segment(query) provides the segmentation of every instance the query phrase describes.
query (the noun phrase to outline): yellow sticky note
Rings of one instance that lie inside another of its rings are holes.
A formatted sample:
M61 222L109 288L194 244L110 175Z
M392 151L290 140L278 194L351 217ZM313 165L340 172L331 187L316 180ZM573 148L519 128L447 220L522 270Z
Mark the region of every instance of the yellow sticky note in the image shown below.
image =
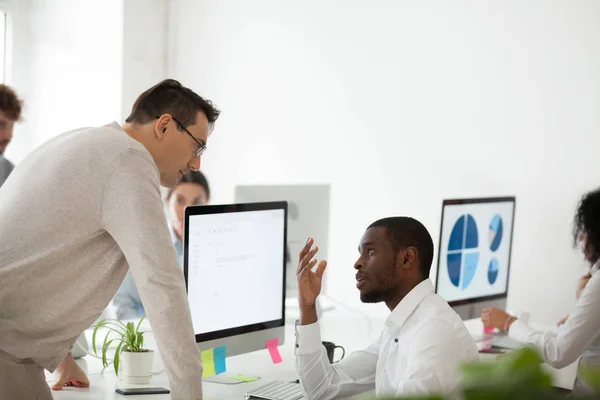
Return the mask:
M201 352L201 361L203 368L203 377L208 377L216 375L215 369L214 358L214 354L213 349L208 349L210 350L205 350Z
M247 376L241 375L235 375L237 376L232 376L231 379L233 379L245 382L253 382L258 380L259 378Z

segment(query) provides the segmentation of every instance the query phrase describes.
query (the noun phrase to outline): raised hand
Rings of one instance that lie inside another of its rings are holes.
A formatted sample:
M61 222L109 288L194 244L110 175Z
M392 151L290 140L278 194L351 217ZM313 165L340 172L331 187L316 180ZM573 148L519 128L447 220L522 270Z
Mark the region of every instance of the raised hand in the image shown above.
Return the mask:
M299 305L301 309L314 307L322 286L322 278L327 265L326 260L321 260L318 265L315 273L311 270L317 263L317 259L312 259L318 251L318 247L311 248L314 242L313 238L308 238L306 244L299 254L299 262L297 272L299 299Z

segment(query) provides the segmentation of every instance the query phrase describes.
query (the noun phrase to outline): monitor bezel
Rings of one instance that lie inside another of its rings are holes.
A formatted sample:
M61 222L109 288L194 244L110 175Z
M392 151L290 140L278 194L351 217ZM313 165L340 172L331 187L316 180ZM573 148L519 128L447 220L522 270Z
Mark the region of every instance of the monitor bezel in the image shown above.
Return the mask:
M440 221L440 225L438 245L436 274L435 293L438 294L438 290L441 260L441 243L443 231L444 214L446 206L469 204L490 203L500 203L513 202L511 231L508 260L508 269L505 289L502 293L486 296L474 297L469 299L455 300L447 302L451 307L455 306L464 305L493 300L500 299L508 297L508 291L511 267L512 249L514 238L514 232L516 205L516 196L504 196L500 197L473 198L451 199L446 199L442 201L442 212Z
M271 210L284 210L284 215L283 256L282 263L283 274L281 308L281 318L269 321L265 321L259 323L199 334L195 334L196 343L200 343L213 340L281 327L285 326L286 272L286 262L287 224L288 205L287 201L273 201L269 202L243 203L193 206L186 207L184 212L185 216L184 221L184 272L186 291L188 294L188 267L189 229L188 231L190 217L196 215L219 214L237 212L266 211Z

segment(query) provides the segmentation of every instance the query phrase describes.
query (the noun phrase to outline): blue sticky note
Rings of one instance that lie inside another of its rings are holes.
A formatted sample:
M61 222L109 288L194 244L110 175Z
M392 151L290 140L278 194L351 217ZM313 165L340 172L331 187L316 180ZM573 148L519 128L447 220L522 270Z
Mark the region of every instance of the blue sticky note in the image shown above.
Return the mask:
M226 350L225 346L221 346L221 347L214 348L214 361L215 373L218 374L226 372Z

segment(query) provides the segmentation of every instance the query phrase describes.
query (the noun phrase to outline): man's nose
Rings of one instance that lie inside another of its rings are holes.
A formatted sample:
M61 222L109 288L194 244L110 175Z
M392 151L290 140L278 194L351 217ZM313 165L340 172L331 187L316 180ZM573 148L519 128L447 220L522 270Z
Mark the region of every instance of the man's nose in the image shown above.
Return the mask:
M188 165L189 168L194 171L199 171L201 163L200 157L197 157L193 159Z

